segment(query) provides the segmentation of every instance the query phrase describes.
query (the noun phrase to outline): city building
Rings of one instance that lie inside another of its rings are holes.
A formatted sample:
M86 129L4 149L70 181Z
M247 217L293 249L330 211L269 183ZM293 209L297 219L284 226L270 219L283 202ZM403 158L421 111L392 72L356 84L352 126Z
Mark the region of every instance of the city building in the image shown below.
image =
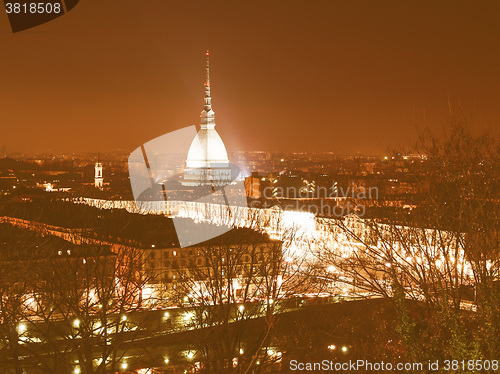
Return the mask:
M169 306L172 300L179 296L207 300L211 298L210 288L219 276L229 272L232 280L229 284L225 284L223 279L219 285L227 289L231 299L246 298L250 295L257 298L264 297L258 288L265 276L270 276L262 269L274 259L281 258L282 242L272 238L267 234L244 228L236 228L220 236L192 246L181 248L176 240L170 245L164 245L169 241L164 238L175 236L172 226L172 233L164 232L156 237L159 241L146 247L143 243L139 244L143 267L141 274L144 284L143 301L148 303ZM208 224L199 224L201 229L209 229ZM282 274L278 274L276 278L281 278Z

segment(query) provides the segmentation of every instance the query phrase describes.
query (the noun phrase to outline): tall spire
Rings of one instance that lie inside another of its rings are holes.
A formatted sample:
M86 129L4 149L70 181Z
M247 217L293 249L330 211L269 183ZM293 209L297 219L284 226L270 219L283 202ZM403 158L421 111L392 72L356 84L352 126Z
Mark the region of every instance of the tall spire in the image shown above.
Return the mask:
M208 50L206 52L206 86L210 87L210 73L209 58L210 54Z
M207 49L206 54L206 78L205 87L204 108L201 114L201 128L214 128L215 125L214 120L214 113L212 109L211 99L210 84L210 70L209 59L210 53Z

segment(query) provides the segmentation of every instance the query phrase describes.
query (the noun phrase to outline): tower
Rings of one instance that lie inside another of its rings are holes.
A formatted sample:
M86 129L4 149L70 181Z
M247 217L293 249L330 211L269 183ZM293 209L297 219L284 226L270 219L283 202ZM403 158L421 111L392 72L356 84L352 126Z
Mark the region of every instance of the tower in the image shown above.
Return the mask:
M210 79L209 50L206 53L206 81L204 85L205 89L204 106L201 114L200 129L193 140L190 147L187 158L183 184L188 186L215 185L227 185L231 180L231 172L227 152L224 143L215 129L214 112L212 108L211 88Z
M103 180L102 167L102 163L98 161L95 165L95 188L97 188L101 190L103 189Z

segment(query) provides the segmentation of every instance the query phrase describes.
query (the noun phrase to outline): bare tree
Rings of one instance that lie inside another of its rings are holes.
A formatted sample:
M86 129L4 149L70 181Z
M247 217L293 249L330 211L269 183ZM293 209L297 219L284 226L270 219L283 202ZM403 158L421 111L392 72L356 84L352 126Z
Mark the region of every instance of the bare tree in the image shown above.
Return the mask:
M2 261L0 281L0 288L5 295L0 306L5 327L10 326L2 336L5 343L3 359L17 371L32 368L50 373L66 372L95 373L115 372L127 368L126 356L131 349L137 357L142 348L135 341L151 334L145 321L149 314L142 309L141 296L145 285L150 281L144 274L143 250L134 246L112 243L109 237L96 236L87 230L64 230L63 239L50 235L47 225L27 222L27 228L14 228L7 224L0 224L0 229L6 232L3 237L10 240L5 251L15 257L11 261ZM19 349L23 352L23 362L19 358ZM125 216L128 220L134 217Z
M2 260L0 264L0 366L8 370L17 374L23 373L21 360L22 352L22 341L25 337L26 326L23 322L23 306L25 299L25 295L28 294L28 285L25 278L16 275L29 273L29 269L26 265L26 262L20 261L22 257L22 253L18 254L13 250L17 244L21 245L26 244L24 240L16 235L16 232L12 230L8 224L0 223L0 236L2 240L0 244Z
M453 116L451 129L441 137L436 137L427 128L422 131L416 150L421 158L408 165L410 172L420 183L430 182L430 188L418 206L410 212L400 210L384 219L348 217L337 220L324 220L333 242L328 243L319 255L329 279L351 286L357 292L366 296L381 296L390 298L399 314L399 331L406 346L408 358L421 360L423 353L430 358L484 359L498 357L499 349L499 244L498 193L499 153L498 142L485 135L477 136L471 133L466 115Z
M177 303L185 309L184 323L187 330L195 330L197 344L187 351L190 360L199 362L192 367L201 372L234 373L255 373L264 371L281 359L281 353L277 351L274 330L280 314L294 306L287 298L299 291L299 287L308 279L304 276L300 276L298 264L293 262L288 249L282 244L292 242L293 230L291 230L279 240L271 240L267 234L261 234L249 229L234 229L228 233L195 246L179 249L178 257L172 267L177 275L173 288ZM249 225L254 228L260 225L256 223Z

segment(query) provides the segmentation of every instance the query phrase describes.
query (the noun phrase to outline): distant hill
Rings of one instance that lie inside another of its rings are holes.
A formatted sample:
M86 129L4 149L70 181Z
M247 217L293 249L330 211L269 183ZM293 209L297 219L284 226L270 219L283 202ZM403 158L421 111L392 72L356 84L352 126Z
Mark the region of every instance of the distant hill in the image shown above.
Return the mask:
M40 168L41 167L37 164L23 161L15 160L7 157L5 158L0 158L0 171L15 170L13 171L20 170L39 170Z

